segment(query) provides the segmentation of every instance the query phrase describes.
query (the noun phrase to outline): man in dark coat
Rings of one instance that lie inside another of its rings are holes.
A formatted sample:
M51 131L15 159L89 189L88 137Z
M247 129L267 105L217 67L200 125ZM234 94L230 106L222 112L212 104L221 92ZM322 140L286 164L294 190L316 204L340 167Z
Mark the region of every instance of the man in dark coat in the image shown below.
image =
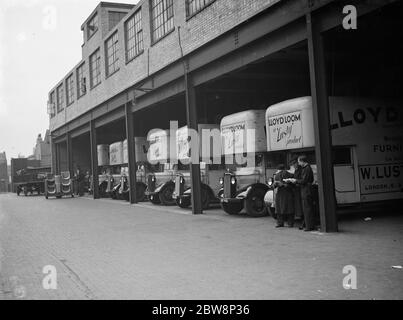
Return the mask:
M303 155L298 157L298 164L302 167L301 172L301 176L299 179L295 179L295 181L300 187L302 206L305 224L304 231L310 231L314 230L315 225L312 192L312 184L314 180L313 172L311 167L308 163L305 155Z
M84 180L85 176L82 172L80 168L81 167L77 167L75 174L76 186L76 195L83 196L84 194Z
M295 213L295 217L302 220L303 222L303 215L301 199L300 189L299 185L295 183L293 188L294 200ZM302 168L298 163L298 159L297 157L292 160L291 160L290 164L294 169L293 178L296 179L301 179Z
M277 190L275 201L275 205L277 217L277 223L276 227L284 227L284 220L286 220L288 227L293 227L294 223L294 205L293 186L283 180L285 179L289 179L294 176L286 170L284 165L280 165L276 174L274 178L274 186Z

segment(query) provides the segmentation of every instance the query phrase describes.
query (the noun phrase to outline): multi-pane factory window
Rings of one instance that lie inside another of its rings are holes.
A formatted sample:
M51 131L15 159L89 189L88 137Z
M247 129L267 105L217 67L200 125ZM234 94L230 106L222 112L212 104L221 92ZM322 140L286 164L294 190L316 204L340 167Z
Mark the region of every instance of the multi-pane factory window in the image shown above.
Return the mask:
M119 59L118 55L119 51L118 42L118 34L116 31L106 42L106 72L107 76L111 75L119 69Z
M74 83L73 74L71 74L66 80L66 90L67 96L66 94L67 102L67 106L68 106L74 102Z
M96 13L89 21L87 24L88 36L88 40L98 29L98 16Z
M86 79L84 75L84 73L85 63L82 63L77 69L77 73L76 71L77 77L77 97L79 98L84 95L85 95L86 91Z
M186 0L186 15L188 18L194 15L202 10L207 6L216 0Z
M58 113L64 109L64 93L63 84L62 84L57 87L57 111Z
M174 29L174 21L173 0L151 0L151 13L152 35L152 41L155 42L157 41Z
M128 20L125 25L126 43L126 61L130 61L133 59L143 51L143 40L142 21L141 8Z
M55 115L55 101L56 103L55 98L55 91L54 91L52 92L51 92L49 100L49 113L51 117L54 117Z
M90 76L91 88L95 87L97 85L101 82L101 67L100 58L101 60L100 53L100 49L97 49L90 57Z

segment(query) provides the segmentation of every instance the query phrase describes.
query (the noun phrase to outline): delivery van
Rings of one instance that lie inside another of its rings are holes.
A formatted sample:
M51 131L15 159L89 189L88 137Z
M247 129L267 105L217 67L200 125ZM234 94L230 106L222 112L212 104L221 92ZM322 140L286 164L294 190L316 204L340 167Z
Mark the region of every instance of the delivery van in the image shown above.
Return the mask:
M150 131L147 138L149 143L148 156L148 160L150 163L151 171L147 176L147 188L145 193L149 200L154 204L175 205L175 200L173 197L175 186L174 180L179 166L170 162L170 131L168 130L155 129Z
M267 211L264 201L264 197L269 188L266 183L267 178L266 167L266 152L267 154L265 127L265 110L249 110L225 116L222 120L221 123L222 150L225 161L226 171L220 181L223 188L222 198L220 200L222 209L229 214L237 214L244 208L249 216L257 217L266 215Z
M395 102L384 99L348 97L329 97L329 101L333 156L333 165L336 201L339 206L369 202L399 199L403 199L403 117L402 106ZM268 154L281 152L287 163L292 159L301 154L306 154L314 172L314 178L316 182L316 162L314 149L315 143L314 138L312 100L309 96L289 100L270 106L266 111L267 147ZM264 198L269 209L273 211L274 203L274 193L271 189Z
M211 204L215 203L219 204L219 192L221 188L219 181L223 174L225 168L221 161L221 143L219 125L213 124L198 124L197 141L198 153L196 157L200 164L201 182L201 196L203 209L208 209ZM177 173L175 181L175 191L173 195L178 206L182 208L186 208L190 206L192 193L189 168L185 171ZM192 153L192 138L188 131L187 126L178 129L176 134L177 150L177 160L184 165L188 165L191 159ZM219 137L214 142L214 136L216 132Z

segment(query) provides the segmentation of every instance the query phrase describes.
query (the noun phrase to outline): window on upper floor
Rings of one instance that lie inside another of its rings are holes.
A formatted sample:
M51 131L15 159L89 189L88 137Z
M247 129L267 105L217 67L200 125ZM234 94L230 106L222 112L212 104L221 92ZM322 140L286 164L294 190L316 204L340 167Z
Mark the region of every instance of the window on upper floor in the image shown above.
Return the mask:
M151 16L152 42L154 43L161 39L167 34L174 29L174 19L173 0L151 0Z
M97 49L90 57L90 80L91 88L93 88L98 85L101 81L101 65L100 60L101 58L100 53L100 49Z
M49 96L48 113L51 117L54 117L56 113L55 102L55 91L52 91Z
M106 41L105 46L106 53L105 51L106 61L106 75L108 76L114 73L119 70L119 58L118 53L119 55L118 38L118 32L116 32Z
M88 39L92 37L92 36L98 29L98 14L96 14L88 21L87 25L88 35Z
M63 84L62 84L57 87L57 111L58 113L62 111L64 108L64 91Z
M77 97L79 98L86 94L86 78L84 74L85 63L83 63L77 68L76 72L77 76Z
M216 0L185 0L186 2L186 17L189 18L193 16L215 1Z
M130 61L133 59L143 51L143 38L142 21L141 8L130 18L126 21L125 26L126 48L126 62Z
M109 27L108 31L111 31L127 14L127 12L121 12L109 11L108 17L109 19Z
M71 74L66 80L66 98L67 106L68 106L74 102L74 83L73 74Z

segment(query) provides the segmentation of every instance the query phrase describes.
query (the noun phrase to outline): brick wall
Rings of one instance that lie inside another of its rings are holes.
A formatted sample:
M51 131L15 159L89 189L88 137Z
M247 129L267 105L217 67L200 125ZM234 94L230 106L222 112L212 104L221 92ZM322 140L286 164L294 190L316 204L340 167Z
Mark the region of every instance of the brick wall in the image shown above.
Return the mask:
M180 58L180 50L178 42L178 29L180 25L182 43L185 55L191 52L267 8L280 0L217 0L196 15L186 20L185 0L174 0L174 18L175 30L164 38L151 46L151 33L149 0L141 0L115 28L108 32L97 32L83 48L83 60L73 68L74 78L76 83L75 69L84 60L86 64L85 73L87 80L87 93L79 99L75 98L75 102L60 113L50 119L50 130L54 130L119 93L155 72L165 67ZM124 30L124 22L141 7L142 13L144 52L135 59L126 64L125 57ZM118 29L120 71L105 79L105 53L104 44L106 39ZM99 47L101 47L101 84L90 90L89 71L89 56ZM99 24L103 29L108 20L105 10L100 10L99 15ZM62 81L51 90L52 92Z

